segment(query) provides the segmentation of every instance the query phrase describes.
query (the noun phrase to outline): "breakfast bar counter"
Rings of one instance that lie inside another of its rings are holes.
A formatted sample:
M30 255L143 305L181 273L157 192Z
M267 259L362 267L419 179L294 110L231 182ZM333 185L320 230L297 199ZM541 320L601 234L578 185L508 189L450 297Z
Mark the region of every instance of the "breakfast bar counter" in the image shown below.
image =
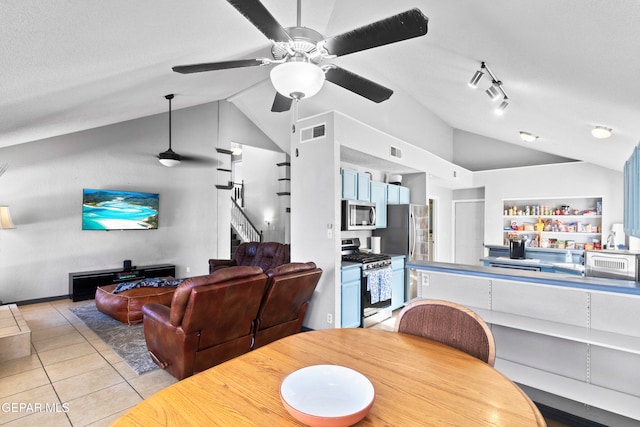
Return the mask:
M542 396L544 403L568 412L575 409L575 402L584 403L584 411L576 415L589 418L597 408L636 420L640 420L640 349L640 283L635 281L587 277L569 274L537 272L500 268L437 262L411 262L407 264L408 274L416 285L418 298L442 299L459 303L475 311L490 325L496 341L496 368L516 382L530 387L541 394L532 397L538 402Z

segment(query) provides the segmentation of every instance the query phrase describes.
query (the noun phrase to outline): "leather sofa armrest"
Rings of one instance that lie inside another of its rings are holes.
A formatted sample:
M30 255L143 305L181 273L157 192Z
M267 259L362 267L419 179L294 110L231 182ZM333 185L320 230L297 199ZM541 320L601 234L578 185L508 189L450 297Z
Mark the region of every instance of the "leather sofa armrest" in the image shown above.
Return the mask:
M145 304L142 308L143 315L146 321L150 321L155 323L163 327L167 328L167 331L174 332L177 328L170 323L170 307L165 306L157 303L148 303L150 304Z
M236 261L232 259L209 259L209 273L213 273L216 270L227 267L236 266Z

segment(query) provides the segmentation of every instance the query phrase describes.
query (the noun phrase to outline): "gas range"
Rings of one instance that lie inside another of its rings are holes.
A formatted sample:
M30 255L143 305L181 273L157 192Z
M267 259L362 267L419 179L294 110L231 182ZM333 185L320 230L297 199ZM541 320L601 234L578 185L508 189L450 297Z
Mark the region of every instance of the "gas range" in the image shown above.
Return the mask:
M359 238L350 238L346 239L342 239L341 244L342 261L361 263L363 270L382 268L389 267L391 264L391 258L389 255L381 254L366 253L360 251L360 242Z

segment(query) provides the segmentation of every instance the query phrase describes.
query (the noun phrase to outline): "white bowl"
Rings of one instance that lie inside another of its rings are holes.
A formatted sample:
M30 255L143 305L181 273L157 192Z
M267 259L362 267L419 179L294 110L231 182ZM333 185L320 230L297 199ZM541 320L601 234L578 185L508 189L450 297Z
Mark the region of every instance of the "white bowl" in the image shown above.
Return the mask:
M362 374L349 368L335 365L313 365L295 371L286 377L283 381L280 388L280 395L283 403L288 412L296 419L310 426L317 427L334 427L349 426L355 424L367 415L373 403L375 396L375 391L371 382Z

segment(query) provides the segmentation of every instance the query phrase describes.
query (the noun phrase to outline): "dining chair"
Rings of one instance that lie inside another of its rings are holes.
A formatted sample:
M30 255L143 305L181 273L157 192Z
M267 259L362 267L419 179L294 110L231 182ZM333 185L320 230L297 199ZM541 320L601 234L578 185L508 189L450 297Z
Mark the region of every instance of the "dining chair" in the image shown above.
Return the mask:
M424 337L440 342L465 352L493 366L495 362L495 343L493 335L487 324L473 311L461 305L449 301L426 299L412 302L406 305L397 316L394 331Z

